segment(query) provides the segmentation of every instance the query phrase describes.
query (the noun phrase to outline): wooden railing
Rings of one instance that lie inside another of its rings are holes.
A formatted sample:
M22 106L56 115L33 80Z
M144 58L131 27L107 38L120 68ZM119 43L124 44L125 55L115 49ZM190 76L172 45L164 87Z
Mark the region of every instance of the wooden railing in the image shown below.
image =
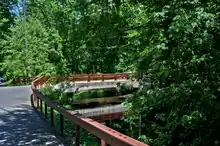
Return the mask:
M85 74L69 75L52 75L49 77L54 78L61 80L74 81L87 81L89 82L93 80L93 81L96 80L103 80L101 81L108 80L112 80L127 79L129 78L129 74L123 73L120 73L116 74Z
M12 83L15 84L26 83L30 83L36 79L36 77L32 76L34 77L17 77L13 79Z
M76 81L89 81L87 82L94 80L107 80L105 79L110 80L110 79L114 80L123 79L128 79L129 77L129 75L125 73L120 73L116 74L87 74L71 75L53 75L47 76L51 78L56 78L61 80ZM14 78L12 82L15 84L22 83L30 83L36 79L37 77L35 76L31 76L33 77L18 77Z
M51 77L47 76L43 76L33 81L31 87L33 91L34 101L35 101L34 106L39 109L42 114L43 112L43 106L44 108L45 117L48 117L48 107L50 110L50 123L51 127L54 127L54 110L58 111L60 115L60 133L63 134L64 122L64 118L66 118L70 120L74 123L76 124L75 131L75 145L78 146L80 145L80 128L82 128L100 138L100 145L102 146L106 146L106 144L108 144L112 146L147 146L147 145L130 137L116 131L90 118L86 118L81 116L77 112L68 110L63 107L52 101L44 95L38 89ZM115 79L128 78L128 75L124 74L109 74L107 75L74 75L69 78L72 80L85 80L89 81L99 79L101 78L102 80ZM100 117L95 117L95 119L100 120ZM115 116L119 116L117 115L112 115ZM109 118L107 114L107 118ZM44 102L44 107L43 105Z

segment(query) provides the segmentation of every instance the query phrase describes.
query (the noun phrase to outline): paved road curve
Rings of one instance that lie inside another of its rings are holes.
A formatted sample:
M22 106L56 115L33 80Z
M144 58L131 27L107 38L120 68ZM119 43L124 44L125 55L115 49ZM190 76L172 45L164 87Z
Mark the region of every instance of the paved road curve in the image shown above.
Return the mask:
M40 117L32 108L30 102L30 96L32 92L30 88L30 86L21 86L19 87L0 87L0 146L22 146L26 145L35 146L58 146L62 145L56 137L50 133L50 130L46 124Z

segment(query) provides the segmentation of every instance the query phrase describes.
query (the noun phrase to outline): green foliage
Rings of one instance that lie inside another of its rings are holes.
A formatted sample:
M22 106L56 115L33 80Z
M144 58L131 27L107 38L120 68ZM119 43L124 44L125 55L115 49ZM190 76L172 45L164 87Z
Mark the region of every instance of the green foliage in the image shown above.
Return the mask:
M104 89L98 89L88 90L80 91L74 94L73 96L73 100L79 100L93 98L98 98L109 97L116 96L117 92L115 88L108 88Z
M9 27L13 24L14 20L13 22L14 15L11 13L10 12L11 9L17 1L15 0L1 0L0 5L0 40L5 38L4 34L9 34L10 32L9 28L11 28ZM4 57L0 52L0 73L1 75L2 68L1 70L2 66L2 63L4 58L2 57ZM0 51L1 52L3 45L2 47L2 43L0 43Z
M118 87L119 88L118 91L120 95L122 95L131 94L137 90L137 89L134 88L132 84L128 84L126 83L120 84L119 82Z
M48 84L47 84L39 90L52 100L57 101L59 104L70 107L72 106L72 102L75 100L80 100L94 98L98 98L109 97L116 96L117 92L113 87L113 89L109 88L105 89L98 89L88 90L80 91L72 93L67 93L63 92L68 88L64 87L59 88L61 89L56 89Z
M48 0L30 0L26 2L27 8L27 19L25 22L21 14L16 17L14 25L12 25L13 15L9 13L9 9L0 5L0 32L2 37L0 39L0 62L7 77L37 75L41 74L86 73L95 73L99 72L103 73L120 72L136 72L138 77L143 84L143 88L134 94L125 104L129 109L127 114L129 115L122 125L128 130L123 131L151 145L177 145L181 146L186 145L219 145L219 140L218 133L220 119L219 112L219 88L220 54L219 50L220 34L220 0L210 0L206 1L202 0L185 1L169 0L154 1L148 0L129 0L125 1L115 0L78 1ZM52 96L63 104L74 97L69 98L60 91L55 91ZM126 93L127 87L122 86L123 89ZM141 119L141 124L136 124ZM58 84L59 80L53 82ZM73 98L77 99L80 98L76 96ZM116 123L115 127L120 127ZM99 95L93 94L94 97Z
M64 137L62 137L62 142L66 142L63 144L68 145L72 145L73 141L75 141L74 137L73 136L75 133L75 126L76 126L72 121L67 119L68 118L64 118L64 127L63 131ZM100 144L100 140L92 134L88 132L84 129L80 128L80 144L82 144L84 146L99 146ZM60 114L55 109L54 111L54 122L55 124L53 128L53 132L57 133L56 134L60 133ZM47 116L48 120L51 120L51 110L47 110ZM45 110L44 105L43 103L43 114L45 114Z
M39 90L41 91L41 92L52 100L56 100L59 99L59 98L61 95L63 91L58 89L53 90L53 88L51 86L47 85Z
M220 3L217 1L173 1L148 1L142 3L147 6L145 11L148 13L149 22L147 22L146 29L142 31L146 36L148 40L140 43L145 44L145 49L140 53L140 57L137 66L137 71L141 76L142 82L148 82L151 87L145 87L132 98L132 101L127 103L132 118L127 119L132 123L137 123L140 115L142 118L142 132L139 138L149 144L157 146L162 145L215 145L219 139L216 132L219 127L216 123L220 121L219 110L219 90L219 50L217 46L219 39L219 16L218 12ZM138 128L137 125L133 124L134 127ZM139 135L138 130L135 135Z
M63 71L61 56L60 48L53 48L55 40L59 41L56 36L56 32L52 30L46 30L39 20L35 19L30 19L26 22L19 20L16 21L16 26L11 28L10 27L11 34L6 36L6 39L2 41L4 47L1 52L4 57L4 61L2 66L5 71L7 71L6 77L21 76L28 76L37 75L42 72L47 73L54 73L58 70L57 67ZM27 44L24 42L28 42Z

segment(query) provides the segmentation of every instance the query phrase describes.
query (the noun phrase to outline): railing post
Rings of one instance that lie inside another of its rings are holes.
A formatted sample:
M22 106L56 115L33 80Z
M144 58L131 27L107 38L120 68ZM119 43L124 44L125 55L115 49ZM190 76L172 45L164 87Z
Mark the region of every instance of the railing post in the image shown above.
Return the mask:
M37 108L39 108L39 99L40 98L36 97L37 99L36 103L37 101Z
M75 132L75 146L80 146L80 126L78 125L76 125Z
M47 106L46 102L44 102L45 114L45 119L47 119L48 112L47 111Z
M129 79L129 74L126 74L126 77L124 78Z
M43 113L43 104L41 98L40 100L40 111L42 115Z
M51 124L51 128L55 127L54 126L54 112L52 106L50 109L50 115L51 121L50 119Z
M88 82L90 82L90 75L88 73Z
M101 146L107 146L104 140L102 138L101 141ZM101 124L106 125L106 123L104 122Z
M104 140L101 139L101 146L107 146Z
M102 73L102 81L104 81L104 75Z
M63 136L64 122L64 118L62 114L60 112L60 130L61 136Z

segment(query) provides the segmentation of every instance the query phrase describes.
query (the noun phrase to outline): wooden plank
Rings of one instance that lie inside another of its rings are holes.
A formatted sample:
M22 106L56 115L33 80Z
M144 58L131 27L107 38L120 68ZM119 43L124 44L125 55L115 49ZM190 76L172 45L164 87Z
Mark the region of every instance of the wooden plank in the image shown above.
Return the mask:
M103 78L102 74L98 75L94 74L91 75L89 75L90 79L91 80L102 80L102 76Z
M111 74L104 74L103 76L104 80L107 80L114 79L115 81L116 77L116 76Z
M20 83L31 82L37 78L33 76L31 77L18 77L14 78L12 82L16 84L16 83Z
M64 80L73 81L85 81L100 80L104 80L115 79L113 80L122 79L128 79L128 74L126 73L119 73L117 74L79 74L71 75L64 79Z

